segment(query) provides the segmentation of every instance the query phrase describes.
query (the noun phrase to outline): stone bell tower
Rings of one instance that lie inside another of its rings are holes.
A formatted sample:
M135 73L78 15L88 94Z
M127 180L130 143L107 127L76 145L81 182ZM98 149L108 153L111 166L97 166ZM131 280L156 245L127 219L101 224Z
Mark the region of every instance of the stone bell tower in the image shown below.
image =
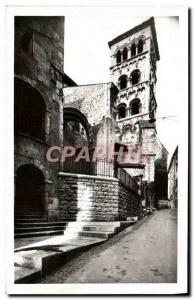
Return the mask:
M157 79L156 74L156 62L160 59L156 33L154 19L153 17L124 33L118 36L108 43L111 51L111 65L110 69L112 82L118 87L119 91L117 101L117 127L116 134L118 143L135 146L141 149L141 154L136 162L136 169L131 168L126 170L133 175L140 174L138 165L145 165L143 174L143 179L146 183L150 184L154 182L154 176L155 172L154 165L156 154L155 145L156 139L155 116L157 105L155 97L155 87Z

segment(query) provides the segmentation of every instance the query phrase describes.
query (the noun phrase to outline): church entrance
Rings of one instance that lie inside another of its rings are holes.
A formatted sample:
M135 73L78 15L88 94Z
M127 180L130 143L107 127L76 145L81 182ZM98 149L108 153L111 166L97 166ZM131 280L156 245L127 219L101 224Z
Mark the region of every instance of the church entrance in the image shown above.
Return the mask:
M44 213L45 191L44 175L43 175L42 171L33 165L29 164L30 165L23 165L17 169L16 178L15 201L15 215L25 216L26 215L35 215L42 216Z

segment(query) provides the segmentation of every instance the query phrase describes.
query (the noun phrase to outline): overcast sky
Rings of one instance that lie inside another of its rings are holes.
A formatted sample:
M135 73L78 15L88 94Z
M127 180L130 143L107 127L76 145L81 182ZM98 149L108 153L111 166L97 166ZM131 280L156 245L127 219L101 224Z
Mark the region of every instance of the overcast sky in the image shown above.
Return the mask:
M91 9L81 8L74 8L73 12L65 16L65 48L64 71L78 84L84 84L106 82L110 82L110 50L107 43L118 35L126 31L139 24L151 16L141 17L131 16L125 8L119 9L113 9L109 10L96 8ZM181 94L181 77L179 73L179 61L180 57L179 36L179 20L175 17L155 17L155 22L158 41L160 54L160 60L157 64L157 73L156 98L158 106L157 111L157 117L176 116L169 119L157 119L156 125L159 138L169 152L169 160L178 142L178 133L177 126L179 106Z

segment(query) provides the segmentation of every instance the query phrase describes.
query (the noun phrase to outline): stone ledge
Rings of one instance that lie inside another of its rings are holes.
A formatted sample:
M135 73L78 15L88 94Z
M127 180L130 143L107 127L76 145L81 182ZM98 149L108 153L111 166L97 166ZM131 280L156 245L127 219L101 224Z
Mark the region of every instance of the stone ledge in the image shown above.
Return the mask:
M118 182L120 181L116 178L112 177L110 177L97 176L91 175L80 174L68 173L60 172L59 171L58 176L65 177L83 178L88 179L94 179L103 181L103 180L105 181Z

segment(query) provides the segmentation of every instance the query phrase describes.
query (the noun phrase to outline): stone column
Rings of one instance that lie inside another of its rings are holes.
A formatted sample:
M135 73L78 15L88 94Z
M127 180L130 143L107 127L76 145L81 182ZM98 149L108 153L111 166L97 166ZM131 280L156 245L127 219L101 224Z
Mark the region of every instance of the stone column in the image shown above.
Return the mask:
M51 181L47 179L45 179L45 193L44 206L43 210L44 212L44 216L47 220L48 218L49 202L49 196L51 192L51 189L52 181Z
M51 115L50 111L46 110L48 111L45 111L45 141L47 142L49 141L50 133L50 123Z

